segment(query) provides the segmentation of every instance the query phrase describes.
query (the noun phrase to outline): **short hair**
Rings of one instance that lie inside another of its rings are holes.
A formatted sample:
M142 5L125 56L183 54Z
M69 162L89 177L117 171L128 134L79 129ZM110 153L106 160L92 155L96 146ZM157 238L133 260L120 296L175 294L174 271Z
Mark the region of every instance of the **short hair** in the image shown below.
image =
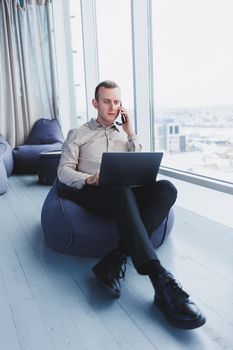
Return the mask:
M103 87L108 89L119 88L118 84L113 81L109 80L106 80L101 82L96 86L95 91L95 98L98 102L99 96L99 90L102 86Z

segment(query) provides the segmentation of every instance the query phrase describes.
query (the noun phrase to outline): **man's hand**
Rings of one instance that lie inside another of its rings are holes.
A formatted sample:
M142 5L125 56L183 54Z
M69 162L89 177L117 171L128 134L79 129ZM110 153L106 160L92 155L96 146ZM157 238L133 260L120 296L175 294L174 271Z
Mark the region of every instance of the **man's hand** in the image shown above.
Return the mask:
M85 183L89 185L93 185L98 186L99 184L99 172L98 172L93 175L88 177L85 181Z
M120 114L121 112L122 118L124 122L122 126L124 131L126 132L127 136L133 136L134 134L134 132L131 120L128 112L125 108L121 106L119 109Z

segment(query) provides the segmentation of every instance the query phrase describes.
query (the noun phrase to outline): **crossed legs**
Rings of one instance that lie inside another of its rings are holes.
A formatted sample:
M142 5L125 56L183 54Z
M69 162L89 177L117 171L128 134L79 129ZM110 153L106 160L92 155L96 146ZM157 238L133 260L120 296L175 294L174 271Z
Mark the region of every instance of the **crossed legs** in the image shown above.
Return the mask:
M80 190L75 190L58 182L58 192L60 196L69 199L94 212L100 215L113 218L116 220L119 236L119 245L95 265L92 270L98 281L110 295L116 298L120 297L120 278L124 277L125 268L128 254L130 256L135 267L139 274L148 275L151 281L155 291L155 297L154 302L171 324L179 328L187 329L191 329L199 327L205 323L205 318L195 304L189 299L189 295L184 291L174 278L161 264L154 250L150 241L150 235L155 229L159 227L168 214L171 207L175 202L177 194L176 188L168 181L162 180L148 186L131 188L120 186L106 187L92 186L86 185Z

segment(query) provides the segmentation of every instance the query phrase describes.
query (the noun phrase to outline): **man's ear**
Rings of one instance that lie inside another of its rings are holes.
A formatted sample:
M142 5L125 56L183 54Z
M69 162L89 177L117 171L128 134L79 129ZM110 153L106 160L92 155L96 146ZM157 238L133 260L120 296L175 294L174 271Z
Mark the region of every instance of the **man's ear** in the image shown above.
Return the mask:
M94 97L92 100L92 104L95 109L99 108L98 107L98 102Z

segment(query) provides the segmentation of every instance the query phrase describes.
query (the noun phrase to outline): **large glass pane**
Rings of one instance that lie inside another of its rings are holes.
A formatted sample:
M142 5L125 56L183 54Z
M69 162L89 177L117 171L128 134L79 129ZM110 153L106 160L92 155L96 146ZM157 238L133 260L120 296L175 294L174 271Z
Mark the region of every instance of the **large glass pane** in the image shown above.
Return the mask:
M233 2L229 0L156 0L152 2L153 30L155 99L156 111L156 122L155 150L161 149L165 152L164 165L222 180L233 182L233 28L232 24Z
M133 98L132 48L131 23L131 4L130 0L96 0L97 31L98 45L99 73L100 81L107 80L115 80L121 88L123 101L123 105L130 111L133 119L133 111L134 107Z
M73 78L75 93L76 115L78 124L83 124L86 120L86 102L85 79L84 72L83 51L82 28L81 19L81 15L80 0L69 0L70 20L71 39L72 51L73 73Z

